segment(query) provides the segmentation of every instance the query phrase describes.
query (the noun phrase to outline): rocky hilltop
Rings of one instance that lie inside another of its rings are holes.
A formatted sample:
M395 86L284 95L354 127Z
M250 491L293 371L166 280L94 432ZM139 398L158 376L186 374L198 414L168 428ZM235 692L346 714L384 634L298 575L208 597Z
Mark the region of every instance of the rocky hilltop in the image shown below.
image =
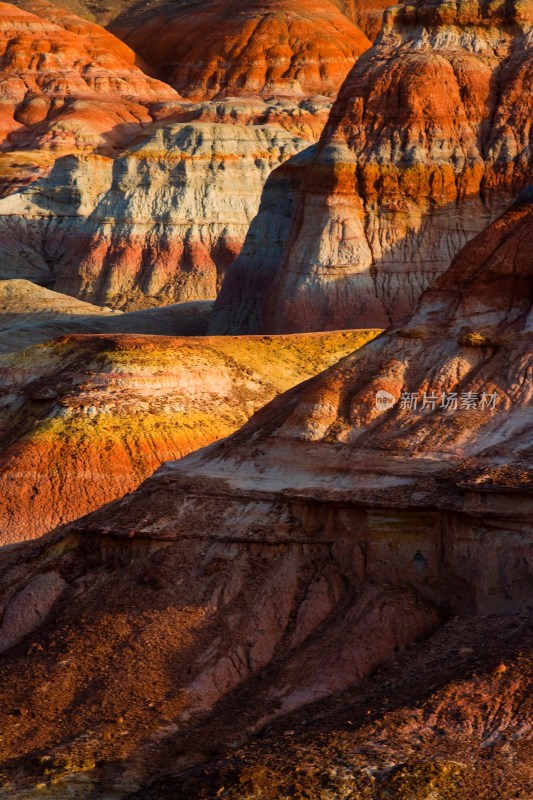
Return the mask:
M183 332L190 317L182 306L129 314L81 315L74 320L54 319L57 329L76 329L76 323L99 329L137 330L138 335L71 335L0 358L0 545L38 537L60 524L68 522L132 491L165 460L178 458L235 431L267 400L316 374L374 336L377 332L353 332L268 338L184 338L146 335L151 325L162 330L181 324Z
M111 34L82 20L77 25L72 15L61 25L3 2L0 6L0 67L2 91L0 114L0 192L6 193L47 171L59 155L70 152L89 151L111 154L131 139L157 116L157 107L165 101L179 99L178 95L168 86L144 74L135 64L135 54Z
M276 3L276 11L249 1L227 11L229 31L219 21L216 9L181 8L175 26L163 19L164 30L140 36L162 56L183 46L188 58L200 58L191 51L193 39L208 55L202 78L185 75L187 101L166 85L153 80L133 65L138 55L104 29L42 0L25 0L25 5L44 15L40 18L10 6L4 6L6 37L11 13L29 25L25 45L13 41L9 47L21 49L11 66L11 88L28 79L24 46L38 53L43 35L70 42L70 55L76 42L89 48L76 63L76 80L68 69L61 79L68 99L59 100L55 86L39 61L33 63L40 96L35 101L28 86L17 100L16 128L6 141L4 158L10 165L0 206L0 279L27 279L89 302L129 310L193 300L214 299L232 262L240 251L251 221L256 216L264 183L272 170L319 138L337 90L359 54L371 45L362 32L333 5L309 12L297 2ZM265 38L272 35L271 24L278 30L280 41L292 43L297 50L289 55L290 70L277 49L265 48ZM127 98L136 104L135 123L121 111ZM267 52L261 79L257 85L258 48ZM28 104L44 109L38 118L22 112ZM215 52L218 46L230 48L225 61ZM116 125L107 117L107 109L122 116ZM212 96L238 95L211 102ZM150 13L149 28L153 28L157 19ZM205 43L212 41L214 51L209 53ZM317 24L321 9L326 17ZM126 70L120 59L128 59Z
M232 0L215 2L181 8L168 5L160 16L149 10L144 20L124 18L112 26L112 30L150 64L160 77L190 99L209 99L246 94L255 95L305 97L323 94L335 96L346 75L357 59L370 45L368 38L329 0L316 0L312 4L299 0Z
M250 228L250 246L244 245L243 254L235 263L215 307L212 332L281 332L387 324L409 313L422 291L446 268L455 253L502 211L513 195L532 180L533 166L530 137L533 7L519 0L504 3L434 0L396 5L385 12L383 31L376 44L359 59L343 86L319 144L290 201L279 197L276 180L265 190L260 213ZM282 245L271 252L271 240Z
M0 683L2 725L6 742L5 786L10 798L21 798L33 785L54 793L76 790L86 798L109 786L112 797L150 798L193 797L267 797L328 798L357 790L367 800L441 797L526 798L531 785L528 775L528 697L531 675L531 637L527 630L533 584L530 407L533 205L527 192L498 221L461 251L449 270L423 296L412 315L319 376L278 397L229 438L162 468L132 495L38 541L8 549L0 565L3 665ZM259 740L232 762L230 751L254 734ZM266 765L282 750L278 770L261 769L262 746ZM217 769L206 772L205 761L219 758ZM36 765L33 752L45 754Z

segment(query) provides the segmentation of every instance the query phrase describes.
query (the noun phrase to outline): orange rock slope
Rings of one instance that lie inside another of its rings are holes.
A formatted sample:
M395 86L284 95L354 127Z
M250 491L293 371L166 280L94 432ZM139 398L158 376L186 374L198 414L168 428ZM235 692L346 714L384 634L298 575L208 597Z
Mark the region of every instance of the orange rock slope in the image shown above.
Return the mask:
M16 0L15 5L43 16L63 15L65 8L76 15L93 20L104 26L114 26L118 30L127 25L128 30L133 30L136 25L146 23L147 19L168 15L175 17L176 13L183 15L189 8L193 15L197 15L209 9L210 4L209 0L181 0L178 10L171 0L151 0L148 11L145 4L140 5L136 0L60 0L60 5L54 6L46 0ZM350 21L356 23L370 39L374 40L379 32L384 9L394 3L389 0L331 0ZM226 2L224 10L227 13L230 2ZM43 6L48 6L47 12L43 13Z
M472 241L420 302L415 313L333 367L272 401L233 436L163 467L131 495L39 540L8 548L0 564L1 626L0 719L4 737L4 785L12 800L22 800L34 785L56 798L80 784L88 797L105 791L129 798L306 798L357 797L366 800L527 798L530 793L531 602L533 549L530 434L533 196L527 192L486 232Z
M69 97L50 113L49 104L60 102L39 71L33 80L40 86L38 99L29 101L26 89L15 111L18 119L28 103L44 108L43 117L14 131L0 156L0 168L4 163L4 199L0 201L0 278L31 280L95 304L130 310L193 300L214 299L231 264L240 251L250 223L257 213L262 188L271 171L318 139L327 118L335 93L359 53L371 43L335 6L323 5L324 18L295 2L281 4L273 11L247 3L226 10L231 39L227 37L213 6L199 15L209 30L200 37L197 7L186 6L178 13L179 37L171 50L184 46L189 53L195 36L203 49L211 38L213 47L232 47L225 60L208 50L204 77L186 76L187 96L199 98L195 103L184 100L168 86L149 78L132 64L133 54L127 47L128 72L119 66L123 45L93 24L39 0L27 0L27 5L45 16L35 30L54 31L54 36L89 48L79 60L76 86L84 79L88 86L68 87ZM291 67L274 48L261 67L258 55L274 25L286 47L295 46ZM152 40L146 31L141 38L156 42L160 54L166 37L176 37L176 28L167 22ZM17 81L16 69L26 70L22 49L12 72ZM33 49L40 47L33 27L27 38ZM214 102L208 98L226 92L239 95ZM136 102L135 122L122 112ZM107 113L122 116L116 125ZM37 19L14 9L25 20ZM75 78L67 71L62 83ZM216 77L208 73L216 61ZM46 178L32 180L48 169ZM4 8L7 23L10 6Z
M177 458L226 435L242 425L255 410L278 393L322 370L376 334L363 331L312 336L240 339L185 338L138 336L71 336L0 358L0 385L3 389L0 407L0 545L40 535L131 491L167 459ZM90 330L91 325L127 330L128 323L140 328L158 324L155 310L150 318L147 314L115 315L94 321L94 313L84 318L84 325ZM54 323L67 329L74 324L66 317ZM183 310L173 309L177 323ZM158 323L163 328L171 323L165 318Z
M345 82L318 147L289 203L275 191L265 191L262 204L266 225L260 214L250 229L250 245L245 243L242 257L235 262L216 307L213 332L283 332L380 324L398 320L412 309L420 293L448 266L451 256L501 212L514 194L533 179L533 161L530 144L530 121L533 109L530 87L533 71L532 27L533 5L517 0L504 3L432 0L395 6L386 12L383 33L373 48L362 56ZM270 241L283 243L272 259ZM290 171L290 161L281 169Z
M76 1L56 4L47 0L18 0L10 5L16 6L24 11L36 16L47 20L69 32L90 40L90 47L96 50L105 50L109 51L130 64L139 64L139 58L130 47L99 24L98 25Z
M380 31L384 10L395 3L390 0L335 0L336 3L346 15L359 26L372 41L375 40Z
M62 153L83 150L94 150L110 154L130 140L145 126L151 123L158 105L165 101L180 99L171 88L145 75L135 64L135 55L128 47L98 26L70 15L54 14L58 24L5 3L0 6L0 77L2 96L0 115L0 187L4 193L36 177L51 166L56 157Z
M217 98L244 94L300 97L326 94L335 96L344 78L359 56L371 43L358 27L347 19L330 0L316 0L311 4L297 0L269 0L259 3L254 0L217 1L177 9L173 5L163 9L161 14L147 12L143 21L135 17L130 22L127 17L111 26L112 30L132 47L159 75L185 96L192 99Z

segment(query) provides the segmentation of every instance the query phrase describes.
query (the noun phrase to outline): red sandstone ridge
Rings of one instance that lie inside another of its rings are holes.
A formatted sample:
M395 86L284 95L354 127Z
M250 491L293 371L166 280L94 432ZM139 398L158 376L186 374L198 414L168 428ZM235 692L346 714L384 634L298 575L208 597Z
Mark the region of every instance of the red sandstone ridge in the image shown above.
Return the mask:
M421 299L413 315L325 372L275 399L233 436L161 468L133 494L39 540L9 548L0 564L1 649L0 722L7 743L2 767L10 799L21 800L37 781L57 797L80 776L95 796L116 786L128 798L218 797L286 798L285 778L292 775L291 794L296 797L360 796L372 800L439 797L462 800L480 787L489 786L482 798L526 798L531 787L528 756L531 673L532 522L530 409L533 209L531 193L525 193L499 220L465 247L449 269ZM230 755L247 741L249 746L240 765ZM377 391L389 392L391 407L376 404ZM279 783L270 755L281 752ZM266 769L258 765L264 740ZM456 395L458 408L441 402ZM219 759L210 775L205 763ZM492 406L481 398L496 395Z
M249 232L251 247L245 243L242 255L233 266L215 308L212 332L283 332L389 323L409 314L421 293L447 266L454 253L501 212L513 195L533 179L533 162L530 145L530 121L533 111L531 84L533 72L532 26L533 7L519 0L503 3L432 0L393 7L385 13L383 32L374 47L362 56L344 83L312 162L304 172L294 200L283 215L278 209L287 202L274 191L263 195L262 206L267 225L260 213ZM270 241L283 242L276 259L271 257ZM290 171L290 161L282 169Z
M149 64L156 68L159 75L189 99L210 99L244 94L297 97L319 95L335 95L346 75L360 54L371 45L367 38L330 0L318 0L310 4L301 0L269 0L259 3L254 0L238 0L229 3L220 1L176 10L173 6L162 10L161 15L147 14L144 20L124 18L110 27Z
M54 16L61 24L56 24L3 2L0 6L0 76L3 100L0 115L0 162L3 191L37 177L62 153L83 150L91 150L110 154L130 140L145 126L152 122L158 104L179 98L171 88L149 77L134 65L135 57L132 51L96 25L58 12Z
M49 0L18 0L10 5L16 6L26 12L47 20L69 32L89 40L92 48L111 52L121 59L131 64L138 64L139 59L130 47L100 25L74 11L67 0L67 6L57 5ZM81 7L77 10L83 12Z

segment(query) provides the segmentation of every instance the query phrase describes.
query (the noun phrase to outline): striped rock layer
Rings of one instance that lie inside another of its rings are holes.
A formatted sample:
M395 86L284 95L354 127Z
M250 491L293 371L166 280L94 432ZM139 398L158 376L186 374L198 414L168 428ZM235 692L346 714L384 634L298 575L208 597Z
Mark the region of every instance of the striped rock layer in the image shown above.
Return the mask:
M361 57L345 82L319 144L302 171L300 157L282 168L285 177L266 187L260 213L252 225L240 259L235 262L215 308L212 332L283 332L386 324L409 314L421 293L446 267L462 246L500 213L516 192L531 182L533 175L531 140L533 53L532 41L533 11L530 3L432 0L395 6L386 12L383 32L373 48ZM277 186L291 183L290 197L278 195Z
M36 16L3 2L0 8L0 189L4 194L46 172L58 156L65 153L91 150L111 154L130 140L157 116L157 107L161 102L180 99L171 88L143 73L135 64L135 54L121 42L95 24L77 19L74 15L58 16L58 24L48 19Z
M371 338L377 332L354 332L264 339L223 339L138 335L69 335L0 358L0 545L38 537L60 524L70 521L132 491L165 460L178 458L233 432L269 399L314 375ZM156 319L166 309L113 315L107 330L171 329L170 314L187 329L186 305L169 309L166 318ZM85 330L107 329L94 310L84 318ZM57 324L67 330L73 325L66 319Z
M190 99L209 99L246 94L251 95L303 97L323 94L335 96L344 78L359 56L371 45L364 33L329 0L319 0L311 4L298 0L238 0L229 3L222 0L177 9L172 5L162 9L160 13L146 12L143 19L126 17L111 26L112 30L156 70L158 75Z
M339 86L358 56L371 43L337 8L326 3L322 23L317 26L317 13L290 2L274 10L246 4L226 10L234 41L226 60L214 55L218 77L185 75L187 101L171 88L150 78L133 65L134 51L95 25L39 0L24 3L45 16L41 19L8 5L3 14L7 21L11 13L31 23L27 46L34 52L40 48L38 31L74 42L90 42L89 51L75 63L81 72L56 123L41 119L8 138L5 157L12 167L5 189L9 196L0 202L0 279L26 279L95 304L130 310L192 300L215 299L227 271L241 249L250 224L258 210L261 192L270 172L319 138ZM193 40L205 50L207 40L229 47L230 40L214 11L204 9L199 16L212 33L197 31L199 9L186 6L179 14L179 42L169 45L174 57L182 44L192 59L200 58L191 51ZM257 85L258 51L273 32L273 24L278 38L295 46L289 68L276 48L265 50L269 67ZM114 114L121 113L126 96L141 104L150 89L152 104L140 112L134 124L112 124L104 112L110 103ZM128 75L102 76L102 63L111 69L119 56L101 54L108 40L130 59ZM50 93L56 94L40 61L31 66L42 91L35 103L49 107ZM158 54L164 54L165 37L176 35L175 27L165 21L163 30L154 35ZM26 69L23 49L11 69ZM91 132L101 121L106 131L94 138ZM238 96L215 101L209 99L227 93ZM72 73L64 69L62 81L74 80Z
M240 124L233 122L203 121L165 124L148 133L136 144L114 158L94 154L74 155L58 159L49 176L0 201L0 277L5 278L24 278L93 303L125 309L135 309L191 300L215 299L228 268L239 253L251 221L257 212L262 188L271 171L309 144L302 138L274 124Z
M132 494L38 540L8 548L0 563L0 720L5 739L1 764L9 797L20 800L37 781L53 798L81 783L87 796L115 792L122 798L250 798L358 796L373 799L435 796L526 797L530 784L531 640L532 554L531 435L533 206L528 192L488 229L467 245L410 316L318 376L277 397L232 436L162 467ZM375 403L377 392L388 392L389 405ZM457 406L442 403L442 396L458 398ZM482 395L496 395L495 405L483 403ZM273 337L264 337L260 346L274 347Z

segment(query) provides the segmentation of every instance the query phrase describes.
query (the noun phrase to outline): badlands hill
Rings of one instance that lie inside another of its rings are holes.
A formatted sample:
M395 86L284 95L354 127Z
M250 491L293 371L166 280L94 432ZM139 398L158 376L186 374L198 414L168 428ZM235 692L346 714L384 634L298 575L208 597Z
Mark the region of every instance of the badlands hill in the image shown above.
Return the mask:
M5 791L15 800L36 787L54 797L68 790L92 798L105 788L113 797L148 798L264 798L358 796L366 800L527 798L530 791L531 740L528 731L531 691L532 502L530 416L533 205L527 192L500 219L463 249L450 268L422 298L414 314L322 374L275 399L231 437L163 467L133 494L37 541L9 548L0 565L3 665L0 681ZM376 403L377 392L388 392L389 404Z
M275 9L250 2L228 6L221 26L218 5L203 8L183 6L174 25L150 13L149 31L143 31L140 39L175 60L182 45L184 62L171 64L183 83L186 100L170 87L145 75L133 62L140 57L105 30L41 0L28 0L27 7L44 16L39 17L4 3L0 11L9 48L8 121L11 126L0 161L4 166L4 199L0 201L0 279L26 279L94 304L133 310L193 300L214 299L231 264L240 251L251 221L257 213L263 186L272 171L319 139L338 88L360 53L371 44L362 32L327 0L315 11L297 0L278 2ZM13 18L26 26L24 36L13 36ZM185 65L185 56L200 65L195 77ZM273 35L273 25L280 46L266 48L265 39ZM206 55L205 64L191 49L193 41ZM210 97L229 94L237 95L213 102ZM51 55L31 56L51 47ZM61 74L49 73L55 63Z
M177 304L127 313L89 304L69 296L50 291L25 280L2 280L0 284L0 354L12 353L66 334L117 333L142 334L170 336L201 336L206 334L212 305L208 300Z
M114 32L127 43L151 66L158 75L184 96L194 100L246 94L272 96L293 96L336 95L345 77L357 59L370 45L368 38L329 0L316 0L311 4L301 0L232 0L215 0L215 2L177 8L169 5L160 16L149 9L143 22L128 16L112 26Z
M89 150L110 155L131 139L157 116L157 107L166 100L178 99L176 93L168 86L147 76L136 66L134 53L110 34L80 19L77 25L71 15L63 26L3 2L0 6L0 67L2 90L2 101L0 117L0 192L4 194L46 172L60 154Z
M257 210L262 188L270 172L288 158L308 146L306 141L277 125L215 121L171 122L152 131L114 159L97 155L79 155L58 159L50 176L0 201L0 278L25 278L92 303L128 310L192 300L214 299L224 276L242 246L250 222Z
M51 14L61 13L65 10L80 17L95 21L104 26L121 28L125 24L131 29L140 24L144 24L150 16L160 18L165 14L168 18L183 16L188 13L197 14L209 9L208 0L180 0L179 5L169 0L150 0L140 3L136 0L72 0L56 0L53 4L47 0L16 0L15 5L34 12L36 8L41 9L35 13L43 14L43 6L48 6ZM352 22L359 26L372 41L378 34L384 9L393 4L390 0L333 0L333 4ZM227 11L238 3L226 0L223 9Z
M530 143L533 5L516 0L504 3L432 0L392 6L385 14L383 32L374 46L361 57L343 85L319 144L302 171L300 157L286 163L266 187L258 217L254 220L240 258L235 261L215 307L212 333L286 332L387 324L409 314L421 292L435 280L462 246L499 214L515 194L533 180L533 158ZM290 182L290 192L277 190Z
M0 358L0 545L36 537L132 491L165 460L178 458L235 431L263 404L281 392L314 375L378 333L361 331L291 337L213 338L186 338L140 335L71 335ZM146 334L154 324L159 330L187 322L191 327L193 309L167 308L129 314L65 316L41 324L68 331L84 325L87 329L136 327Z

